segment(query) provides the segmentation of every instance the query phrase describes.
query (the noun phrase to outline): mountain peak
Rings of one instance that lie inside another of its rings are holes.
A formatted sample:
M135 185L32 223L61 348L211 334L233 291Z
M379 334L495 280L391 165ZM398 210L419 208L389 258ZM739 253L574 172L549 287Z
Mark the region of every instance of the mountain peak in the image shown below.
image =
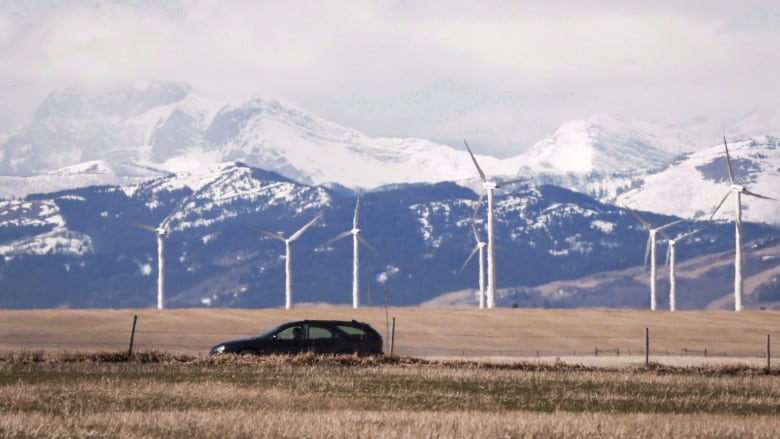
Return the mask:
M684 138L669 130L646 123L631 120L623 117L604 114L598 114L585 119L566 122L544 139L533 146L523 156L524 164L543 172L575 173L604 172L623 172L641 169L657 169L666 165L683 149L689 148Z

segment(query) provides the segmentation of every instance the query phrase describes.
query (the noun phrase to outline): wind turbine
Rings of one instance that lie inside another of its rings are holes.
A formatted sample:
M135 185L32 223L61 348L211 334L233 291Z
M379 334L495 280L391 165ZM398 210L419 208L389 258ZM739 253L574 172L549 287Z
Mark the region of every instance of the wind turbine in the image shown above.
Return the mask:
M362 230L358 228L358 223L360 200L360 194L357 197L353 220L353 225L352 229L341 233L332 239L323 244L324 247L328 246L333 243L347 236L352 235L353 239L353 289L352 294L353 304L353 308L359 308L359 244L363 244L368 248L376 253L376 251L361 235Z
M648 221L640 216L634 211L628 207L624 206L648 231L648 238L645 251L644 265L646 268L649 256L651 263L651 278L650 282L651 302L651 310L655 311L657 307L656 282L656 236L659 232L666 240L671 239L662 231L671 227L684 221L684 219L677 220L659 227L655 227Z
M169 225L174 215L178 212L184 201L183 201L156 227L146 224L134 223L135 226L155 233L157 237L158 257L158 275L157 284L158 288L157 295L157 309L164 309L164 269L165 265L164 254L164 242L169 230Z
M471 228L477 243L474 248L457 273L461 273L476 253L479 253L479 308L484 310L486 297L485 284L485 269L484 256L486 243L481 240L475 224L475 216L479 208L479 204L478 203L470 219Z
M743 263L742 252L742 215L741 198L742 194L759 198L777 201L775 199L749 191L746 186L742 185L736 183L732 165L725 136L723 138L726 155L730 187L728 191L714 210L710 217L711 220L726 200L732 193L736 193L735 202L735 277L734 284L735 306L735 311L742 311L743 290L744 284L742 274L742 267Z
M494 191L499 188L514 183L525 181L525 179L518 179L500 182L487 179L486 175L480 167L474 155L470 149L467 142L464 140L466 148L470 155L472 160L483 183L483 190L479 198L478 204L480 204L483 197L487 192L488 204L487 229L488 238L487 245L487 286L486 290L487 300L487 308L495 308L496 277L495 254L494 229Z
M320 215L317 215L310 221L301 228L292 234L288 239L279 234L267 231L260 231L266 236L273 239L276 239L285 243L285 309L290 309L292 305L292 274L291 251L292 243L300 237L305 231L316 223L320 219Z
M700 230L694 230L694 231L679 235L673 239L668 239L668 243L666 259L666 263L669 267L670 297L669 295L670 305L670 311L676 311L676 290L675 267L675 247L678 242L698 232Z

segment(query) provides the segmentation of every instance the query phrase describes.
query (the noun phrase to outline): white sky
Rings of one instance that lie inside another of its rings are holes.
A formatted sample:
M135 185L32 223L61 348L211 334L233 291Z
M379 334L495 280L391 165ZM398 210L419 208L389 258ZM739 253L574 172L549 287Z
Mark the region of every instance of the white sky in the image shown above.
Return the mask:
M259 94L293 103L322 117L374 136L422 137L459 147L464 137L481 152L504 156L520 153L566 121L608 112L660 124L685 124L704 119L718 127L753 111L780 114L780 88L776 84L780 67L780 1L559 1L411 1L210 1L188 0L91 1L65 0L0 0L0 133L25 120L50 90L72 83L94 84L165 79L187 82L206 97L233 102ZM721 133L713 132L713 145Z

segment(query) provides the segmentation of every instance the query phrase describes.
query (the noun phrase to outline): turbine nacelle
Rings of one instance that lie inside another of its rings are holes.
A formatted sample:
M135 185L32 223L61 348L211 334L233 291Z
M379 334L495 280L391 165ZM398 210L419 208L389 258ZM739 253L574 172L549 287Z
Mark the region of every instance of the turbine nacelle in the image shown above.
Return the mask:
M484 181L483 183L483 187L484 189L489 191L494 190L498 188L498 184L492 181Z
M735 192L739 192L742 193L747 191L747 188L744 186L736 184L732 184L731 186L731 190Z

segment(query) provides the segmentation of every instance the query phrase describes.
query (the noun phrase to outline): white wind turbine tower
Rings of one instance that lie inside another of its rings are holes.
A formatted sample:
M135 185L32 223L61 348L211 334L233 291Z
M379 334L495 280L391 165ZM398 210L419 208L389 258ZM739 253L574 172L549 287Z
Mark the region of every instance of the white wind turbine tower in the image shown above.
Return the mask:
M684 219L677 220L659 227L655 227L648 221L640 216L634 211L627 207L625 208L647 229L649 234L646 246L644 264L646 268L648 258L649 256L651 263L651 277L650 281L651 303L651 310L655 311L657 307L656 281L657 277L656 272L656 236L659 232L666 240L671 239L662 231L671 227L684 221Z
M670 311L676 311L676 289L675 266L675 253L676 244L682 240L698 232L698 230L694 230L694 231L679 235L673 239L669 239L668 243L666 259L666 263L669 267L669 273L670 291L669 295L670 305Z
M485 284L485 265L484 258L486 243L481 240L475 224L475 216L479 208L479 204L478 203L470 219L471 228L476 240L476 245L458 272L459 273L463 271L463 270L477 252L479 255L479 308L484 310L486 297Z
M157 309L164 309L164 269L165 265L164 252L164 241L169 231L169 224L175 214L183 204L183 202L175 209L156 227L146 224L134 223L135 226L155 233L157 237L158 255L158 277L157 284L158 288L157 295Z
M266 236L273 239L276 239L285 243L285 309L290 309L292 305L292 272L291 251L292 243L300 237L305 231L316 223L320 219L320 215L317 216L291 235L288 239L279 234L267 231L260 231Z
M480 167L474 155L470 149L466 141L464 140L466 148L469 153L483 183L483 191L480 196L478 203L481 203L482 197L487 193L488 202L487 225L487 286L486 290L487 300L487 308L495 308L496 279L494 225L494 191L499 188L514 183L523 181L526 179L518 179L500 182L487 179L486 175Z
M747 187L736 183L732 165L725 136L723 138L726 155L730 185L729 190L714 210L710 217L711 220L726 200L732 193L736 193L735 200L735 277L734 284L735 306L735 311L742 311L743 290L742 263L742 219L741 194L776 201L775 199L749 191Z
M353 304L353 308L359 308L359 244L363 244L368 248L376 253L376 251L361 235L362 230L358 228L358 223L360 200L360 194L357 197L353 220L353 225L352 229L341 233L332 239L326 242L323 246L327 246L347 236L352 235L353 239L353 289L352 294Z

